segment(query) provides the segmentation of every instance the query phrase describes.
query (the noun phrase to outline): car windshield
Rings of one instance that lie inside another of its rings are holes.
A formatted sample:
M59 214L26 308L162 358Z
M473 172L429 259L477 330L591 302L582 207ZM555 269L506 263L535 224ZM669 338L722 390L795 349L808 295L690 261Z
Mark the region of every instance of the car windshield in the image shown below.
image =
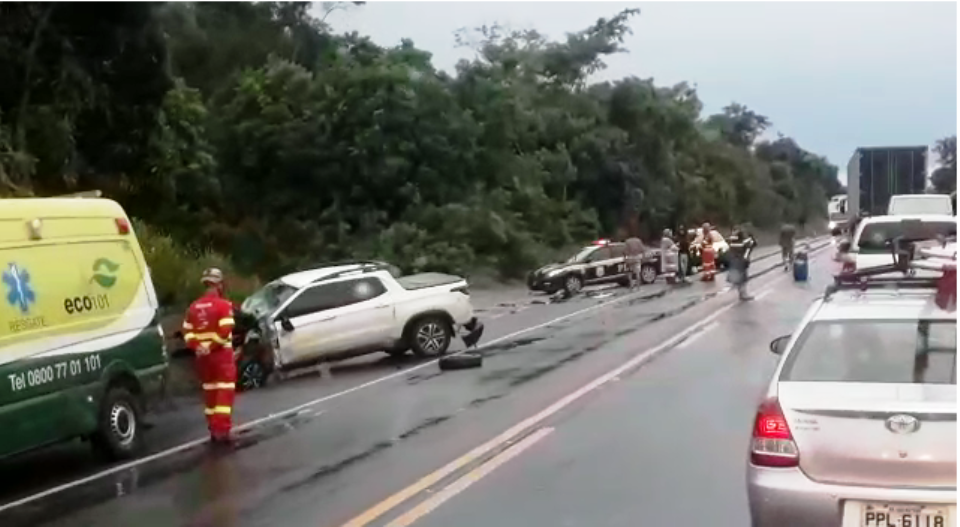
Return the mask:
M956 368L957 330L955 321L931 320L910 321L896 320L846 320L817 322L810 324L801 335L786 361L781 376L781 381L810 382L914 383L931 384L956 384Z
M577 254L568 259L566 263L578 263L585 262L590 255L597 250L597 246L590 246L582 248Z
M907 227L904 223L897 221L895 222L885 222L869 223L864 226L857 243L859 252L865 254L891 253L891 240L903 236ZM934 239L938 235L949 236L956 236L957 225L956 221L924 221L920 228L908 227L912 234L903 238L904 241L914 241L926 239Z
M296 290L295 288L279 281L275 281L267 284L244 301L241 307L242 311L249 313L258 318L269 314L273 312L283 304Z

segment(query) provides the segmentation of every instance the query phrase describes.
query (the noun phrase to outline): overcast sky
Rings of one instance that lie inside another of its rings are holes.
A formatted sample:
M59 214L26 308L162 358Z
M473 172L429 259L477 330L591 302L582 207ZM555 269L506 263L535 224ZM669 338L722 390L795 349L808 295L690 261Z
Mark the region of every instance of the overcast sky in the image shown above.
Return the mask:
M455 47L453 34L458 28L497 23L515 29L534 28L554 40L591 25L598 17L609 17L625 8L639 7L642 13L631 23L634 33L624 43L630 53L612 57L600 78L653 77L658 84L696 83L707 113L714 113L733 100L769 117L777 130L796 139L804 148L826 156L841 169L840 181L845 182L846 163L857 146L932 145L936 139L957 133L957 6L955 2L913 2L824 2L715 3L671 2L370 2L361 7L332 13L327 20L338 31L358 31L384 46L397 45L402 37L411 38L417 46L432 53L435 66L450 71L459 59L472 57L472 51Z

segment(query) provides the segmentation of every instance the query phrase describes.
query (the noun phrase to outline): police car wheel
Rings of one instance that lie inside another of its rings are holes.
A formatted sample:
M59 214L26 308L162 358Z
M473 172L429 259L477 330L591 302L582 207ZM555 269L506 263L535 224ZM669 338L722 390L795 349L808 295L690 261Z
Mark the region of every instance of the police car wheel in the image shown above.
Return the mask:
M98 418L98 427L91 440L95 452L102 457L112 461L129 459L138 455L143 446L141 414L138 400L126 387L114 385L110 387L102 400Z
M641 266L640 277L642 284L650 284L655 282L658 274L657 267L651 264L645 264Z
M564 283L564 289L567 294L571 296L577 294L582 288L582 281L580 277L575 274L571 274L565 278Z

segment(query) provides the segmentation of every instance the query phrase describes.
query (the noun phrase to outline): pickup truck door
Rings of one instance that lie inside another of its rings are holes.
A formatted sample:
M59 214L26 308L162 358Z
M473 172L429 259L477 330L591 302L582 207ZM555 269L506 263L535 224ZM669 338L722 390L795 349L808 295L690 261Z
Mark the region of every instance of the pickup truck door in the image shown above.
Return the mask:
M380 280L374 277L353 278L323 283L306 288L293 298L275 323L280 346L280 355L285 363L315 359L336 352L388 340L393 325L393 310L391 305L383 303L386 290ZM291 331L284 330L280 321L283 317L287 318L293 327Z
M354 278L340 282L343 299L340 306L329 311L324 323L329 334L325 339L324 354L352 351L366 351L381 347L385 349L390 342L395 323L394 306L390 301L390 296L380 278L369 276L360 278Z

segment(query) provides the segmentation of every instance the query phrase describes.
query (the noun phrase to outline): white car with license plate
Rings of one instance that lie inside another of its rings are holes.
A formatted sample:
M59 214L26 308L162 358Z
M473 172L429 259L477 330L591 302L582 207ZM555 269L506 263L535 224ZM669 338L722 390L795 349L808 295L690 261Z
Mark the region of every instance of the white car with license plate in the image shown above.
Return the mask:
M244 337L244 353L252 353L251 358L240 360L240 382L246 388L260 386L271 370L288 370L320 362L379 352L401 355L411 350L418 356L439 356L445 354L458 330L464 330L463 340L469 347L479 340L483 327L474 316L466 280L461 277L431 272L401 277L398 268L379 262L356 262L317 268L286 275L266 285L243 302L240 316L255 321Z
M794 333L772 341L771 350L782 356L755 419L747 471L747 488L753 527L947 527L957 523L957 335L955 307L943 310L936 300L938 290L957 286L938 278L868 277L859 271L814 303Z

